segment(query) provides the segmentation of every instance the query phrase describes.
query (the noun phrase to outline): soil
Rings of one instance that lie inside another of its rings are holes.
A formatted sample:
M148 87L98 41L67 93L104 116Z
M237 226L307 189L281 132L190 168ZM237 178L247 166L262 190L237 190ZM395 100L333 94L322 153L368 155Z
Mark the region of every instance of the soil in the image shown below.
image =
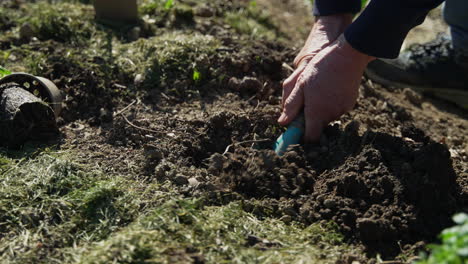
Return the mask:
M295 220L305 223L333 220L349 241L363 245L371 256L378 252L385 258L391 258L435 240L439 232L452 224L450 218L455 212L468 211L468 112L448 103L419 95L411 90L383 87L363 78L358 104L351 112L329 126L318 144L296 146L283 157L276 156L272 149L273 143L283 130L276 123L280 110L281 82L292 72L283 64L292 62L300 43L257 39L234 35L233 30L222 26L205 13L194 18L196 25L189 30L214 37L223 43L216 53L206 57L204 64L217 71L212 77L224 75L222 79L208 78L199 83L187 78L170 77L162 88L148 89L126 96L125 91L137 86L138 76L111 74L122 78L106 81L94 71L107 62L98 56L84 58L82 64L68 63L63 59L68 50L54 41L45 41L37 48L54 55L47 58L43 74L61 87L67 96L63 113L59 121L61 134L60 148L75 153L78 162L91 166L99 166L105 173L143 178L152 181L172 181L187 196L206 197L210 204L225 203L237 198L244 201L245 209L258 215L274 215L285 221ZM233 8L229 5L218 6L210 13L217 14L216 8ZM290 1L295 11L299 1ZM107 90L96 88L106 86ZM2 47L9 45L3 41Z

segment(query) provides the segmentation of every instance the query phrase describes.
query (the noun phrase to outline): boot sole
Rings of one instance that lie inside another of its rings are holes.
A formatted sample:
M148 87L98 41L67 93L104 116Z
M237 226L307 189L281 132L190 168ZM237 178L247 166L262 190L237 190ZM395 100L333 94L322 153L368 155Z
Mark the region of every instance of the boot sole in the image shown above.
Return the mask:
M377 74L375 74L372 70L366 69L365 74L368 78L382 85L390 87L405 88L411 88L423 94L427 94L453 103L466 110L468 110L468 91L464 91L456 89L439 88L433 87L420 86L402 83L389 80L382 77Z

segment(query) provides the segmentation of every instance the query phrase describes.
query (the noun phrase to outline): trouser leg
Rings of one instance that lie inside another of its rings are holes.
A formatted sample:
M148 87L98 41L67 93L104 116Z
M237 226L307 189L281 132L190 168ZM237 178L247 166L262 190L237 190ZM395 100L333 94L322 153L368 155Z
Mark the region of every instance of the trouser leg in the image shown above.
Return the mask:
M468 56L468 0L446 0L445 4L444 13L444 17L446 21L450 27L452 38L452 42L455 50L467 56Z

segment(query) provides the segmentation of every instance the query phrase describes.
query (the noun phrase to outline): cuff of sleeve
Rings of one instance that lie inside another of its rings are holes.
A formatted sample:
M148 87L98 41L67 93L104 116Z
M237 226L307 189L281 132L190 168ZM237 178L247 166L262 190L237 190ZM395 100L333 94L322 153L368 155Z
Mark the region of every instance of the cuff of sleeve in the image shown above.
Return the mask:
M363 12L347 29L344 34L347 41L352 47L361 52L374 57L387 58L394 58L398 57L402 44L410 29L422 23L430 9L434 8L436 5L432 4L428 5L426 0L426 5L420 6L414 6L402 3L395 3L395 1L377 0L373 0ZM432 1L432 3L437 2L441 1Z
M361 0L314 0L314 7L313 12L314 16L325 16L338 14L345 13L354 13L352 14L358 13L361 9Z

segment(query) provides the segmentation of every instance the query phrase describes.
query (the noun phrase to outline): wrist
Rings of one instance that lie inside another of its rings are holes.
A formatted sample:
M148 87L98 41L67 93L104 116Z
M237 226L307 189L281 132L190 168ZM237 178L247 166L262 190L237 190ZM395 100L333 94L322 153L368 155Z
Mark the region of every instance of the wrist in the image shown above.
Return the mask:
M342 14L338 14L326 16L317 16L315 20L315 24L325 30L338 32L339 31L343 32L345 28L351 24L353 19L353 15L349 13L344 13Z
M342 51L342 55L343 54L347 57L353 60L357 63L361 63L366 65L370 62L376 59L376 57L371 56L364 53L358 50L351 46L351 45L346 39L344 35L342 33L336 42L337 48Z

